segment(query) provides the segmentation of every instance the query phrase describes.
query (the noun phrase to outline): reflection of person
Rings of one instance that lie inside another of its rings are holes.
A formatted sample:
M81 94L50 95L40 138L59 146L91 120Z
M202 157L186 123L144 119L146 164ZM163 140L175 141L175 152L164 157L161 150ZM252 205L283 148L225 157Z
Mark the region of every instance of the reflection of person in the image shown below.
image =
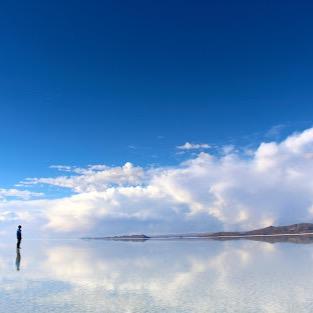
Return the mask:
M20 270L20 266L21 258L20 249L17 248L16 253L16 270L18 271Z
M20 225L19 224L16 235L17 237L17 249L20 249L21 239L22 241L22 229L21 231L22 226Z

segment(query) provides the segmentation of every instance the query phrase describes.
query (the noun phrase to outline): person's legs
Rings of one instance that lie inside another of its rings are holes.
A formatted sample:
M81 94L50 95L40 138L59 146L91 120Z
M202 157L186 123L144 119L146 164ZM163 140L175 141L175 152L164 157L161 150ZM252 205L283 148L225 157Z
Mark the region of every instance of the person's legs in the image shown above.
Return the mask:
M20 249L20 247L21 239L18 239L17 242L17 248Z

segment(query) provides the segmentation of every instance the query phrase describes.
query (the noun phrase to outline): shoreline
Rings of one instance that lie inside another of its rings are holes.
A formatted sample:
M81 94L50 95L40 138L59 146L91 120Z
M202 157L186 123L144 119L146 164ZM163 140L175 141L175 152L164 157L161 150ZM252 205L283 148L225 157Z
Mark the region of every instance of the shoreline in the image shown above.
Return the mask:
M176 235L165 237L167 236L154 236L142 238L136 238L129 236L130 237L125 236L117 237L84 237L79 239L88 240L102 240L131 241L135 241L158 240L171 240L175 239L179 240L188 239L220 239L227 238L231 239L233 238L237 239L248 238L260 238L265 237L269 238L274 237L298 237L313 236L313 232L308 233L294 233L272 234L262 234L240 235L234 235L200 236L184 236L180 235L174 236Z

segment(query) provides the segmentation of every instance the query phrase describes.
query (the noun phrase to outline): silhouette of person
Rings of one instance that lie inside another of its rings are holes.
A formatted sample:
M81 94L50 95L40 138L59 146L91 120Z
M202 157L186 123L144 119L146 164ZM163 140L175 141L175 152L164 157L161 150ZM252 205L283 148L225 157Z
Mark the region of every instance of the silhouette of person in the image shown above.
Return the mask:
M19 271L20 271L20 266L21 258L20 249L17 248L16 251L16 270Z
M20 249L20 246L22 238L22 226L20 225L19 224L16 235L17 237L17 249Z

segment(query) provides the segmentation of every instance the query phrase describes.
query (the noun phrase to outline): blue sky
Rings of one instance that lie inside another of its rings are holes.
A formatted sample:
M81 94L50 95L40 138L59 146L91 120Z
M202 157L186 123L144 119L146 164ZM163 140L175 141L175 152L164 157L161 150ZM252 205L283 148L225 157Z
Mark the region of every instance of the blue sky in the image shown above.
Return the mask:
M182 160L190 159L190 154L179 154L176 147L187 142L221 147L227 145L255 148L262 142L283 140L294 131L302 131L312 126L313 34L312 2L306 1L194 1L27 1L2 2L0 13L2 48L0 52L0 120L1 126L0 187L9 188L29 177L45 177L57 175L56 170L48 167L59 164L85 167L91 164L105 164L109 166L121 166L127 162L146 168L152 164L159 167L179 165Z
M44 172L50 163L85 164L101 162L115 164L129 160L142 163L156 162L155 156L160 156L159 163L169 162L170 149L188 140L215 143L224 143L257 132L265 132L275 124L296 123L295 128L310 124L313 111L312 99L313 31L312 6L309 2L282 2L268 3L220 1L160 1L153 3L145 1L90 1L48 1L13 2L3 4L1 11L1 28L2 48L0 52L1 80L1 140L3 151L0 157L1 183L13 182L18 178ZM139 154L129 149L130 145L141 149Z

